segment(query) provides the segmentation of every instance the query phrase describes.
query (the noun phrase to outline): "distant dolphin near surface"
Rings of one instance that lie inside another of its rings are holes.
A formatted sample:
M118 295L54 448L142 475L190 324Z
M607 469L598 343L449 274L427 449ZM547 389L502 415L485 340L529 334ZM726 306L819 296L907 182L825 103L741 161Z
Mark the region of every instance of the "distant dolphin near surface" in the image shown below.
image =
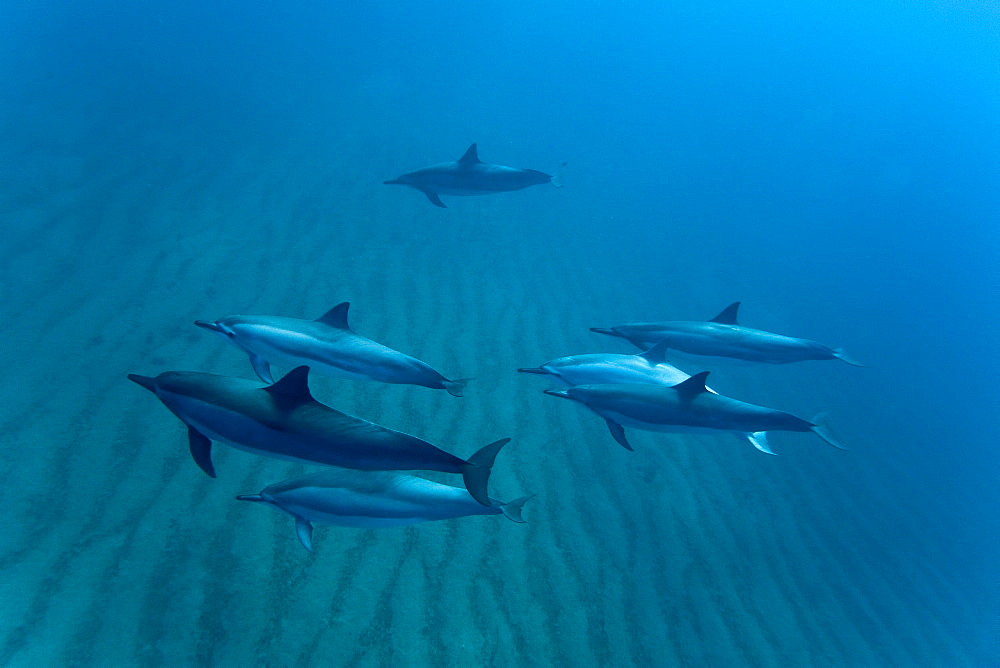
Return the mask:
M552 376L569 385L620 384L634 383L672 387L687 380L690 375L666 362L667 344L660 342L647 351L633 355L597 353L565 357L549 361L537 368L520 368L518 372ZM734 432L738 437L747 439L758 449L769 454L776 454L770 449L766 432L748 433ZM708 392L714 393L713 389L705 387Z
M426 470L461 474L469 493L482 505L491 505L486 488L496 455L510 439L497 440L481 449L465 461L423 440L338 411L316 401L308 390L308 367L298 367L270 386L243 379L197 372L165 372L154 378L130 374L129 379L154 393L188 428L190 452L203 472L214 478L216 473L210 456L213 440L255 454L273 458L362 470Z
M575 386L565 390L545 390L546 394L574 400L582 404L603 418L616 441L626 449L633 450L626 438L623 427L627 426L650 431L685 433L706 433L731 432L744 437L751 435L759 438L762 443L750 441L759 449L770 454L765 432L776 431L814 432L832 446L843 449L824 426L803 420L788 413L743 402L710 392L704 384L709 372L702 372L672 387L644 384L596 384Z
M330 469L267 486L260 494L237 496L238 500L268 504L294 517L297 536L306 550L312 552L312 523L363 528L397 527L429 521L450 519L474 515L504 515L515 522L523 523L522 506L532 496L526 496L507 503L490 498L488 505L480 504L465 490L410 475L381 472Z
M522 169L487 163L478 160L477 144L473 143L458 161L437 164L403 174L397 178L383 182L388 185L405 185L422 192L434 206L446 208L439 195L469 196L521 190L536 185L550 183L561 188L558 178L536 170Z
M215 322L195 321L196 325L218 334L248 354L255 372L264 382L274 383L269 364L305 365L319 373L335 377L376 381L393 384L410 384L436 389L443 389L460 398L469 379L450 380L422 361L371 340L354 332L348 324L349 302L342 302L316 320L276 316L254 316L238 315L226 317Z
M710 321L671 321L629 324L606 328L590 328L595 332L627 339L639 348L646 348L662 341L671 349L693 356L733 359L756 363L783 364L811 360L823 360L838 359L855 366L863 366L849 357L840 349L833 349L814 341L776 334L739 325L736 318L740 302L735 302Z

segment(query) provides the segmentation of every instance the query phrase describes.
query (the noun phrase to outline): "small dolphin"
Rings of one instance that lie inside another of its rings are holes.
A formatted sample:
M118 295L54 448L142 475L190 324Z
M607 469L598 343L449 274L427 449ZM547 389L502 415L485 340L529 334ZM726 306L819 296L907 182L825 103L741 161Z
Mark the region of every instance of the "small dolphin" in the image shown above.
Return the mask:
M412 172L406 173L393 180L385 181L384 184L406 185L424 193L431 203L442 208L447 208L438 195L470 196L521 190L536 185L551 183L557 187L562 187L556 177L536 170L522 169L485 163L479 160L477 153L477 144L473 143L458 161L435 164Z
M507 503L490 498L488 505L480 504L465 490L410 475L379 472L332 469L281 482L267 487L259 495L240 495L236 499L268 504L294 517L297 536L307 551L312 552L312 523L363 528L374 528L404 526L427 521L449 519L473 515L504 515L515 522L522 523L522 506L532 496L526 496Z
M151 391L188 427L191 455L205 473L214 478L215 472L211 457L211 441L217 441L254 454L299 462L324 464L362 470L428 470L461 474L469 493L483 505L491 505L486 488L497 452L511 439L503 439L485 446L465 461L423 440L338 411L316 401L308 390L308 367L298 367L270 387L249 380L197 372L165 372L154 378L130 374L129 379Z
M393 384L410 384L436 389L444 389L454 396L461 397L465 386L470 379L449 380L422 361L356 334L348 324L349 302L342 302L316 320L276 316L229 316L215 322L195 321L197 326L219 334L249 355L254 370L263 382L274 383L269 364L306 365L315 371L329 376L376 381Z
M758 449L771 454L764 432L777 430L803 432L812 431L834 447L845 449L832 436L826 427L803 420L788 413L743 402L710 392L704 384L709 372L702 372L672 387L643 384L604 384L582 385L559 391L545 390L546 394L571 399L583 404L605 419L612 435L618 443L627 449L633 450L625 436L623 425L651 431L689 433L732 432L742 437L749 435L762 437L763 445L753 442Z
M709 322L693 321L673 321L629 324L606 328L590 328L595 332L627 339L639 348L646 348L661 341L667 342L668 347L689 355L735 359L757 363L782 364L810 360L838 359L855 366L863 366L850 358L840 349L833 349L813 341L776 334L739 325L736 318L740 302L734 302Z

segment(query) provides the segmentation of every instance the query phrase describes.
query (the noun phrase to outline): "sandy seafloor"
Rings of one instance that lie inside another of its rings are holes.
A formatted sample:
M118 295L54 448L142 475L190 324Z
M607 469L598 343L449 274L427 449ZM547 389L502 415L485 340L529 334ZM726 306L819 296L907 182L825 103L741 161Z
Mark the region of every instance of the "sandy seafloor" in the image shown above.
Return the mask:
M115 128L106 144L84 143L74 131L7 149L2 280L3 347L0 569L0 665L429 666L606 665L973 665L982 659L987 635L966 597L981 573L950 566L948 526L898 490L922 487L873 415L863 369L820 363L780 369L718 371L712 384L726 393L804 415L829 409L850 452L836 452L811 435L777 434L771 440L780 457L769 457L728 436L681 436L630 432L634 454L617 447L600 420L577 406L542 395L546 382L514 371L564 354L631 349L587 329L631 320L710 317L732 298L753 299L725 263L679 274L618 249L619 228L579 170L564 190L540 188L493 198L451 199L448 211L437 210L414 191L382 187L381 180L463 146L399 152L359 135L328 133L314 147L303 141L290 149L223 138L194 151L172 130ZM345 411L415 434L463 456L500 436L514 439L497 461L490 491L504 500L535 492L522 526L496 516L377 531L317 527L314 555L301 549L289 517L233 498L302 472L306 467L216 447L217 480L208 479L190 459L183 425L125 375L184 368L253 377L246 357L191 323L241 312L315 317L342 300L350 300L355 330L425 360L452 377L475 376L464 399L429 389L313 379L316 398ZM795 330L795 315L774 299L746 314L751 323L779 331ZM492 154L516 154L511 141L493 146Z

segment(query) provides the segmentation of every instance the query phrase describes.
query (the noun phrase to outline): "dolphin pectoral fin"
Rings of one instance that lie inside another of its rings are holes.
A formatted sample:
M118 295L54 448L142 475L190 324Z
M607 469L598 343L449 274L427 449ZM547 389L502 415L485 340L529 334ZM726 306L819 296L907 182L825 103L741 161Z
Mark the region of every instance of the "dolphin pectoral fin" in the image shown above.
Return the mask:
M738 434L739 436L744 437L759 450L767 454L776 455L776 454L770 447L767 437L767 432L762 431L760 432L755 432L742 434Z
M859 367L863 367L867 366L859 362L845 353L842 348L836 348L833 352L835 358L840 360L850 365Z
M623 427L619 424L610 420L606 420L609 429L614 439L627 450L634 451L633 447L629 443L626 438Z
M466 379L447 380L443 380L444 389L451 395L457 397L463 397L463 392L466 385L469 381L473 380L473 378L464 378Z
M431 203L438 207L443 208L447 208L445 204L442 202L437 193L431 191L425 190L422 191Z
M253 353L249 354L250 361L254 371L261 380L268 384L273 384L274 380L271 372L269 363L265 359L258 355Z
M192 457L200 468L208 475L213 478L217 477L211 457L211 441L203 434L198 431L193 427L188 426L189 440L189 446Z
M472 455L460 469L466 487L472 497L483 506L492 506L488 493L488 482L495 459L501 448L509 442L511 438L504 438L489 444L485 446Z
M535 374L540 375L545 375L549 373L541 368L518 368L517 371L521 373Z
M526 523L522 516L522 509L524 504L536 495L530 494L501 505L499 507L503 515L512 521L519 523Z
M828 420L828 414L824 412L819 414L812 419L813 424L812 431L831 446L841 450L848 450L845 446L841 445L832 433L829 427Z
M312 541L312 534L313 528L310 522L300 516L295 516L295 526L296 534L300 542L307 551L311 553L313 552Z

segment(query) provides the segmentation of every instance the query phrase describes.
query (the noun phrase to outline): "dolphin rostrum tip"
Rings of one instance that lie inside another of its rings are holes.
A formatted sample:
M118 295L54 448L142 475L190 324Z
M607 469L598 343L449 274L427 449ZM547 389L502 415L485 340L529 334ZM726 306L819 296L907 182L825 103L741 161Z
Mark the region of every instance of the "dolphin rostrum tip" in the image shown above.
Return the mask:
M134 374L128 374L128 379L150 391L155 393L155 379L151 377Z

